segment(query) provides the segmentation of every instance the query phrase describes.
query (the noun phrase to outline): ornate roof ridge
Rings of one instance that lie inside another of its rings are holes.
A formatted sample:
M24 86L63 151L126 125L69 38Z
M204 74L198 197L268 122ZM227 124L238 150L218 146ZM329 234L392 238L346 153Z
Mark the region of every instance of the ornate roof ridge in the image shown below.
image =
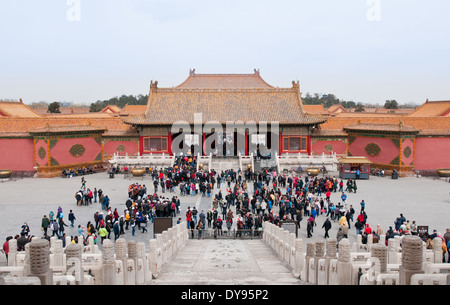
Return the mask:
M290 92L288 91L294 92L292 86L291 88L287 87L279 88L281 87L260 88L254 87L256 88L217 88L213 87L203 88L189 88L169 87L165 87L163 88L159 88L156 90L160 91L164 91L169 92L167 91L178 92L203 92L207 91L216 92L225 91L236 92L241 91L246 92L250 92L255 91L253 92L266 91L285 91Z
M254 73L247 74L235 73L210 73L212 74L205 73L199 74L195 73L195 69L191 69L188 78L175 88L192 87L198 87L199 85L198 81L205 80L210 80L215 78L232 79L237 79L241 78L243 80L245 79L246 81L230 84L216 81L213 87L226 88L229 86L232 88L238 87L239 88L267 88L274 87L266 82L260 75L259 69L254 69ZM209 87L209 85L200 84L200 87ZM252 81L248 82L249 78Z

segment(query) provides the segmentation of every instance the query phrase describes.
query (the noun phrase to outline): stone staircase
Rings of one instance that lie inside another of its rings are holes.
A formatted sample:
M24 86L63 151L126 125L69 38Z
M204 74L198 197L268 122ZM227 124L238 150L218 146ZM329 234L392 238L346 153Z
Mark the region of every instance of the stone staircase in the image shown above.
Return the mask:
M157 278L152 281L151 285L164 285L168 284L175 285L244 285L248 284L257 285L269 285L274 284L281 285L301 285L306 283L294 277L291 268L277 257L272 249L265 244L262 240L208 240L192 240L190 239L179 253L170 261Z
M277 166L277 161L275 160L267 160L264 159L260 160L255 160L254 163L254 172L257 173L261 172L264 169L271 169L277 171L278 171Z
M232 169L236 171L238 171L240 167L239 161L239 157L232 157L222 158L224 157L217 158L213 157L212 160L211 165L211 169L214 169L215 171L220 173L223 170L227 170Z

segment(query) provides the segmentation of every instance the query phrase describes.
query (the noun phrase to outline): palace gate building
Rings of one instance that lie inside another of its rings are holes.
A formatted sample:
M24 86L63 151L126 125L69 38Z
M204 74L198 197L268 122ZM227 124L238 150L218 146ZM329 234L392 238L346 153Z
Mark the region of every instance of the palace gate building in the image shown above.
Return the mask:
M303 105L299 81L293 81L291 85L279 88L265 82L257 69L252 74L198 74L192 69L186 80L175 87L160 87L157 81L151 81L147 105L128 105L123 109L111 105L99 112L48 114L32 109L22 102L0 101L0 170L7 169L12 170L14 174L43 177L59 176L62 170L83 167L104 168L113 156L132 156L188 154L212 155L218 158L233 156L256 156L258 147L262 156L278 157L295 156L311 156L331 155L365 157L371 161L371 168L397 169L406 172L435 173L437 169L450 168L450 101L427 101L420 107L406 111L384 112L378 109L374 111L355 112L338 105L325 109L319 106Z

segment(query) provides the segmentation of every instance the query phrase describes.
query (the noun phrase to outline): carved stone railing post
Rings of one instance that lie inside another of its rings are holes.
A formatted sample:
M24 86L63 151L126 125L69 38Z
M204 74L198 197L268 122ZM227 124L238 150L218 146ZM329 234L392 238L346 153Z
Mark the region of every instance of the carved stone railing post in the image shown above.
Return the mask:
M149 265L152 275L153 278L157 278L159 270L158 262L157 258L158 244L156 240L155 239L151 239L149 242L150 249L149 252Z
M411 277L415 274L419 274L424 273L422 268L423 264L423 253L422 246L423 242L420 237L411 235L412 236L404 236L402 240L402 260L401 265L399 271L399 281L400 285L410 285L411 281Z
M331 261L337 258L337 240L332 238L328 238L326 242L326 261L325 265L327 276L327 284L331 283L330 282L329 280L330 276L330 265Z
M8 259L8 266L13 267L17 265L17 259L16 257L18 252L17 249L17 239L16 239L13 238L8 241L9 248Z
M307 282L311 278L310 271L310 261L314 259L315 253L315 243L311 242L308 242L307 245L306 249L305 266L305 276L303 277Z
M50 267L50 247L49 242L45 239L38 239L32 241L29 246L30 250L30 269L31 275L39 278L42 285L53 285L53 273Z
M66 261L67 275L74 275L76 285L84 285L84 273L82 265L82 261L83 247L81 244L70 244L65 248L66 256Z
M116 273L115 258L115 254L114 243L108 239L103 240L102 251L102 285L116 285Z
M131 240L129 241L128 242L128 257L126 267L126 281L127 285L135 285L136 283L136 263L137 253L136 246L137 242L135 240Z
M320 267L319 269L319 264L321 260L325 261L325 242L323 241L320 241L316 242L316 248L314 262L314 269L316 270L315 279L315 284L319 284L319 273L321 269ZM323 280L322 283L320 284L323 284Z
M303 271L304 267L303 245L303 240L299 238L298 237L295 241L295 266L294 271L293 273L295 277L301 279L301 275Z
M123 284L125 285L127 284L126 280L127 274L126 276L127 270L127 241L123 238L118 238L115 242L115 249L116 253L115 254L116 258L115 259L121 263L116 262L116 284L119 285Z
M339 285L351 285L352 283L352 268L350 250L350 243L348 239L344 237L339 243L339 254L338 258L339 260L338 267L338 271Z

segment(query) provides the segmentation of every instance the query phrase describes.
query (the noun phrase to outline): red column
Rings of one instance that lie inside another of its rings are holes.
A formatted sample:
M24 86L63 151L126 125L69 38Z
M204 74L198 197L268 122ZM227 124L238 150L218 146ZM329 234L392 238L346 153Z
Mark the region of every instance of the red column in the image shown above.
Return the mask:
M245 148L244 155L247 156L249 155L248 138L248 134L249 133L245 132Z
M283 142L282 133L280 129L279 134L279 148L278 155L281 155L283 152Z
M311 137L309 134L307 137L307 151L308 155L311 155L312 146L311 143Z
M143 155L143 149L144 147L143 142L143 138L141 135L139 138L139 151L140 155Z
M167 137L168 141L167 139L168 143L168 149L169 153L172 157L173 153L172 148L172 135L169 131L168 139Z
M202 143L201 147L202 151L202 155L205 156L205 149L203 148L205 148L204 144L205 146L206 137L206 133L203 133L202 138Z

